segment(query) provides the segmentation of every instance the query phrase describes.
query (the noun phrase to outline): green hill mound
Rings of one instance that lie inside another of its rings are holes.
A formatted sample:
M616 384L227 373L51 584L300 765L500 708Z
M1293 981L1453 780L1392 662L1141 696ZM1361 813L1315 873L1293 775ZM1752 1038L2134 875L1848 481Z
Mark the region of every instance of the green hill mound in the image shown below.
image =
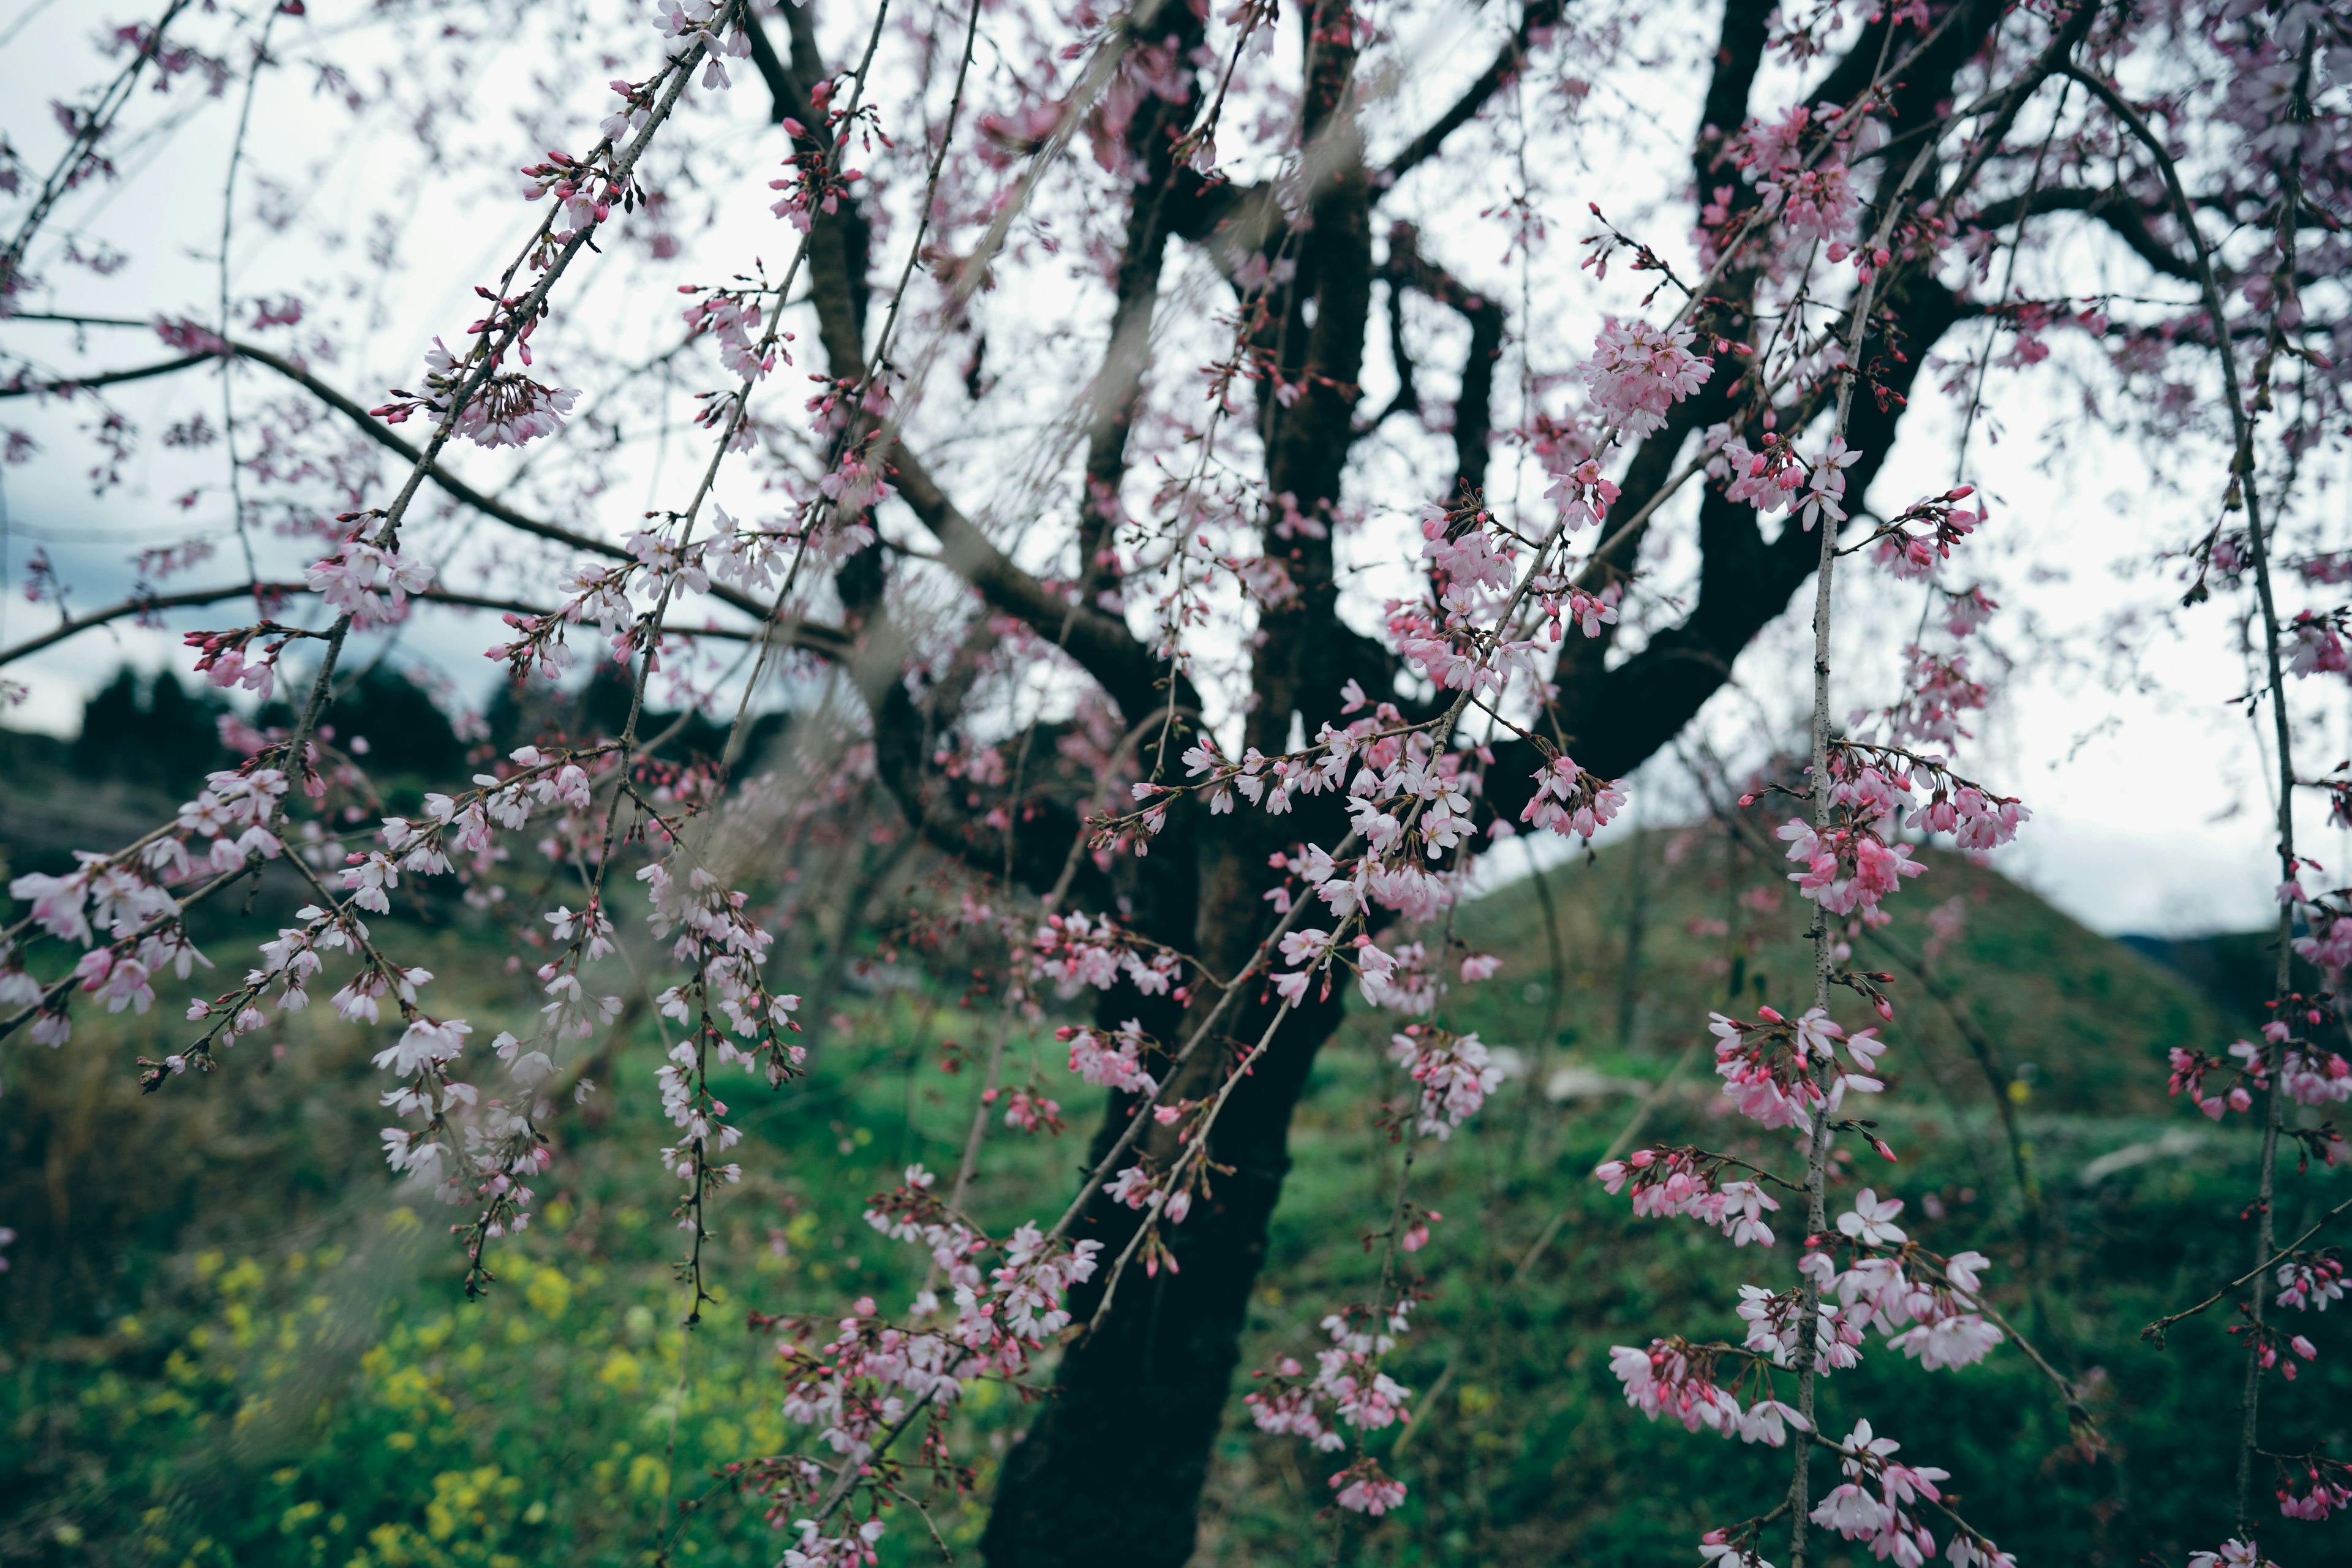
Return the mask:
M1531 1043L1529 1003L1557 1009L1564 1061L1602 1077L1644 1077L1663 1048L1704 1037L1710 1010L1740 1014L1764 1003L1794 1012L1811 1004L1811 946L1801 940L1811 911L1774 866L1712 834L1666 829L1620 842L1534 880L1524 877L1461 909L1455 936L1506 961L1493 989L1475 990L1460 1005L1499 1043ZM1918 853L1931 869L1887 903L1892 923L1855 944L1851 967L1890 973L1898 1016L1880 1031L1900 1046L1916 1047L1925 1071L1948 1075L1955 1093L1983 1076L1956 1012L1993 1047L2011 1099L2054 1110L2107 1114L2163 1109L2166 1051L2176 1046L2224 1044L2252 1026L2179 971L2082 925L2028 889L1968 858L1932 848ZM1849 993L1832 1009L1847 1021L1869 1019ZM1923 963L1937 984L1931 991L1916 970Z

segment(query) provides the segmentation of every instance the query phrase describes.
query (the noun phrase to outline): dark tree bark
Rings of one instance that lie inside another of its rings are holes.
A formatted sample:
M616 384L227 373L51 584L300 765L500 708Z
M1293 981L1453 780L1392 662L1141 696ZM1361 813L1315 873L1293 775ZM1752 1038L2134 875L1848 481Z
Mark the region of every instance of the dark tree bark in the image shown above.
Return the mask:
M1196 1510L1213 1442L1224 1417L1248 1301L1265 1261L1268 1227L1289 1164L1286 1145L1289 1119L1317 1051L1341 1019L1336 996L1286 1019L1273 1048L1227 1105L1213 1135L1213 1158L1232 1172L1216 1175L1213 1192L1168 1238L1179 1268L1148 1276L1133 1268L1099 1327L1065 1353L1053 1395L1007 1458L982 1548L992 1564L1182 1564L1192 1553ZM1092 1205L1083 1231L1114 1257L1131 1237L1139 1215L1114 1204ZM1233 1035L1255 1042L1272 1010L1255 1003L1239 1012ZM1100 1304L1100 1280L1072 1293L1072 1310L1083 1323ZM1123 1125L1120 1105L1096 1138L1097 1158Z

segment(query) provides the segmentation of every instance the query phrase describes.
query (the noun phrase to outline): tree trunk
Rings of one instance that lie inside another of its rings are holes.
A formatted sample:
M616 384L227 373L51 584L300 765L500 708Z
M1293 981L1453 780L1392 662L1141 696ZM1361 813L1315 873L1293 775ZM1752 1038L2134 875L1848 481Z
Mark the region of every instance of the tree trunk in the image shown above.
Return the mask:
M1137 1261L1117 1286L1114 1310L1064 1354L1055 1391L1007 1458L981 1551L992 1568L1180 1568L1192 1554L1197 1505L1229 1395L1250 1295L1265 1262L1269 1222L1289 1165L1286 1144L1290 1118L1318 1049L1341 1022L1337 996L1286 1018L1272 1047L1229 1102L1212 1138L1216 1162L1231 1167L1181 1225L1162 1227L1179 1267L1147 1277ZM1135 1233L1137 1213L1098 1198L1081 1226L1083 1236L1103 1241L1107 1265ZM1234 1037L1255 1044L1272 1009L1253 1001L1231 1029ZM1100 1301L1107 1268L1071 1296L1076 1321L1085 1323ZM1095 1144L1103 1151L1124 1126L1123 1106L1115 1106Z

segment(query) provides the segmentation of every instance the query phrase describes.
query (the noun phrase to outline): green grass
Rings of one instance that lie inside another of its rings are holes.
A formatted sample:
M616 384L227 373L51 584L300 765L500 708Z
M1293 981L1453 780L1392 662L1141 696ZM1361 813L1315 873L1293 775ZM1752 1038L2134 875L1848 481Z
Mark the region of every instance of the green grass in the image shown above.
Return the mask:
M711 1472L785 1444L765 1342L744 1327L747 1310L835 1312L861 1293L903 1304L923 1260L862 1225L861 1201L913 1160L952 1170L978 1075L940 1071L940 1041L986 1042L994 1005L961 1006L948 965L934 990L856 999L802 1081L739 1094L746 1180L716 1202L715 1307L687 1334L651 1081L660 1044L642 1025L584 1107L564 1112L540 1225L505 1247L491 1298L466 1304L443 1209L381 1173L367 1043L316 1008L271 1046L238 1046L218 1075L139 1097L126 1063L173 1037L167 1016L85 1028L58 1053L12 1044L0 1064L0 1219L24 1233L0 1291L0 1560L42 1563L302 1564L309 1568L649 1563L772 1563L778 1536ZM1700 1531L1769 1509L1786 1484L1786 1458L1647 1424L1624 1406L1606 1366L1610 1344L1727 1331L1738 1281L1789 1266L1679 1221L1637 1223L1583 1177L1639 1102L1627 1093L1549 1104L1528 1086L1563 1068L1650 1086L1669 1077L1735 979L1748 1007L1804 982L1795 913L1738 902L1770 882L1707 839L1648 841L1645 935L1625 990L1630 848L1550 877L1566 965L1556 995L1542 910L1524 885L1459 912L1457 937L1506 957L1502 976L1454 999L1449 1022L1517 1050L1524 1069L1474 1125L1417 1158L1415 1194L1446 1215L1421 1262L1430 1295L1394 1372L1420 1394L1414 1426L1374 1445L1413 1490L1402 1514L1348 1534L1349 1560L1367 1563L1694 1563ZM1921 1240L1993 1254L1997 1300L2089 1386L2112 1451L2085 1464L2046 1384L2014 1353L1939 1375L1881 1352L1829 1385L1828 1424L1866 1413L1915 1459L1948 1468L1969 1513L2031 1563L2174 1562L2226 1534L2236 1374L2219 1312L2181 1327L2163 1353L2138 1342L2139 1325L2244 1268L2252 1139L2164 1101L2163 1049L2232 1038L2233 1022L2170 975L1989 874L1939 858L1895 932L1915 952L1935 898L1967 900L1967 931L1942 962L2012 1073L2004 1082L2045 1190L2044 1322L2022 1289L2021 1203L1984 1071L1940 1012L1905 982L1883 1130L1904 1158L1843 1177L1902 1194ZM1398 1153L1371 1130L1370 1107L1394 1088L1379 1019L1356 1017L1325 1050L1297 1118L1292 1173L1248 1331L1244 1370L1315 1345L1323 1311L1371 1292L1379 1265L1357 1239L1381 1224ZM1323 1457L1248 1428L1236 1391L1204 1510L1201 1562L1269 1564L1328 1561ZM998 1226L1060 1207L1098 1104L1043 1031L1013 1037L1013 1061L1056 1082L1072 1130L1056 1142L994 1131L974 1207ZM976 1497L936 1500L931 1520L960 1558L971 1560L995 1464L1027 1417L1022 1401L982 1392L957 1419L956 1444L982 1478ZM2350 1353L2333 1318L2317 1321L2323 1360L2268 1405L2280 1446L2346 1441ZM1704 1053L1654 1099L1643 1138L1701 1142L1786 1165L1787 1145L1719 1116ZM2352 1534L2263 1510L2264 1546L2291 1568L2352 1558ZM528 1009L528 993L483 980L467 1000L479 1033ZM2285 1177L2282 1224L2339 1198L2342 1176ZM487 969L472 937L441 931L423 961L446 976ZM885 1562L936 1560L921 1519L894 1513ZM2154 1156L2085 1184L2087 1161L2135 1147Z

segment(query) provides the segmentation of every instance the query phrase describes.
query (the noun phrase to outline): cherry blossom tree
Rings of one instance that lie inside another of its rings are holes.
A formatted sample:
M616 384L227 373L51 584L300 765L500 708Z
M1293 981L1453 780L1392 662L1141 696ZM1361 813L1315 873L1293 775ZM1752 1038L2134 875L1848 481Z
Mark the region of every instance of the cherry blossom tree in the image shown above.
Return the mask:
M2031 819L1965 752L1988 700L1970 643L1999 610L1970 559L1994 512L1976 484L1997 418L1987 391L2052 384L2210 515L2170 562L2192 598L2251 601L2260 627L2283 867L2277 1018L2262 1041L2177 1061L2175 1080L2210 1115L2264 1107L2233 1562L2256 1561L2252 1505L2262 1379L2316 1352L2274 1310L2340 1296L2340 1266L2269 1219L2284 1105L2334 1102L2351 1086L2329 997L2296 993L2287 943L2331 976L2352 962L2352 896L2305 890L2287 673L2341 676L2351 574L2310 522L2309 497L2344 426L2341 283L2351 29L2311 2L1573 5L188 6L109 27L108 76L56 105L54 133L10 127L3 395L31 409L11 462L87 462L101 493L159 447L189 474L186 540L140 562L136 589L83 608L37 557L27 584L55 621L7 647L18 659L119 622L169 624L189 668L286 721L229 726L246 760L215 774L173 821L18 879L0 942L0 1030L63 1047L78 1015L184 1010L184 1045L141 1074L236 1073L234 1046L320 994L380 1045L392 1170L436 1192L452 1214L470 1292L494 1284L500 1247L562 1157L548 1100L642 992L668 1050L658 1090L676 1139L647 1162L671 1184L694 1319L710 1210L741 1173L730 1100L803 1070L810 981L773 961L782 919L741 846L872 784L919 841L960 868L970 925L1010 955L992 985L1013 1017L1060 1017L1072 1079L1111 1091L1085 1173L1030 1224L991 1234L966 1201L990 1137L1055 1136L1066 1088L1007 1079L1001 1032L960 1170L915 1169L866 1216L929 1258L913 1302L805 1303L757 1321L776 1338L801 1453L750 1457L740 1479L783 1531L793 1564L866 1562L917 1472L964 1485L949 1417L977 1380L1054 1380L999 1479L982 1552L992 1562L1181 1563L1279 1194L1291 1113L1352 987L1411 1088L1378 1113L1405 1152L1362 1297L1330 1303L1315 1360L1265 1368L1245 1405L1325 1456L1339 1525L1408 1494L1365 1447L1412 1407L1387 1363L1443 1261L1410 1180L1423 1142L1470 1135L1502 1074L1488 1043L1447 1026L1449 996L1496 963L1453 940L1449 914L1501 839L1588 842L1625 808L1631 773L1697 721L1763 631L1812 584L1810 714L1802 762L1726 806L1813 909L1811 995L1710 1027L1730 1107L1777 1136L1779 1169L1699 1146L1625 1151L1594 1173L1643 1215L1690 1216L1724 1232L1746 1335L1737 1345L1662 1324L1612 1353L1630 1405L1703 1432L1787 1448L1786 1495L1725 1500L1713 1560L1819 1557L1822 1531L1905 1563L2011 1560L1946 1499L1930 1398L1822 1426L1823 1382L1866 1354L1900 1353L1924 1376L2002 1353L2031 1359L2071 1412L2066 1373L1992 1302L1990 1265L1973 1249L1945 1255L1910 1238L1901 1203L1866 1189L1832 1201L1838 1139L1898 1160L1858 1110L1888 1081L1874 1029L1906 984L1857 965L1930 841L1984 854ZM610 731L551 730L393 815L332 725L340 677L401 629L464 613L500 616L489 658L523 686L609 668L629 691ZM383 919L421 885L459 885L487 918L527 932L545 1002L530 1032L486 1039ZM504 236L474 305L394 320L370 276L442 243L418 205L459 202L470 231ZM136 154L221 177L199 265L190 237L96 210ZM199 952L192 908L266 878L299 886L300 911L248 957ZM1832 666L1840 605L1900 603L1899 688L1879 707ZM256 105L309 93L366 163L308 170L252 137ZM240 292L235 261L261 231L323 237L305 294ZM136 383L185 384L191 401L152 443L119 400ZM2335 1461L2307 1458L2285 1510L2322 1515L2347 1496ZM683 755L660 704L730 726L715 753ZM792 765L752 753L763 708L793 705ZM387 334L414 368L370 382L344 368ZM2290 566L2317 596L2287 619L2273 596Z

